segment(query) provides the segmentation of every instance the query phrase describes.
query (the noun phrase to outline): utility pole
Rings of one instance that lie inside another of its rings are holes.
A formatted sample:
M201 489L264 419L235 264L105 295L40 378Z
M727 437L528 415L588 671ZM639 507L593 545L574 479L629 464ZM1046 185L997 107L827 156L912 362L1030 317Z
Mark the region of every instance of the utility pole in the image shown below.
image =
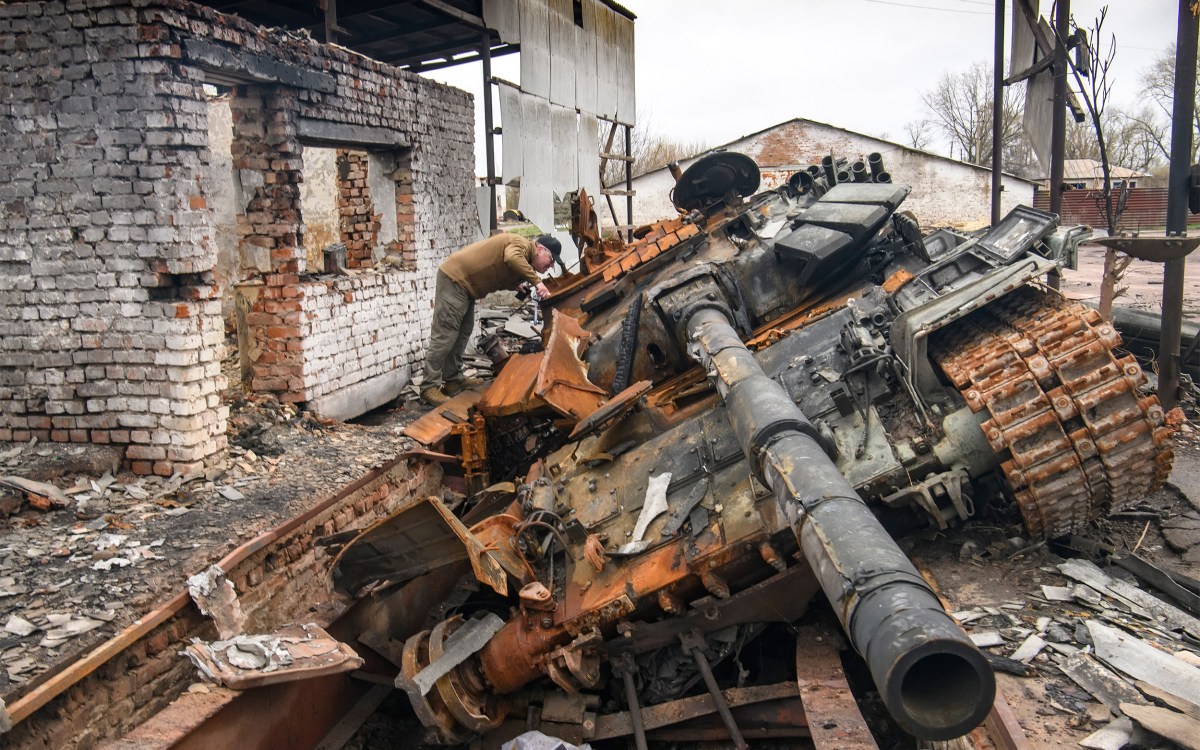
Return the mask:
M1187 231L1189 176L1193 145L1193 119L1195 111L1195 90L1197 74L1197 18L1192 13L1189 0L1179 0L1172 120L1172 130L1166 229L1167 236L1185 236ZM1167 261L1164 267L1164 281L1160 346L1159 398L1164 408L1169 410L1176 405L1181 365L1180 359L1182 308L1184 293L1185 257Z
M1063 196L1062 191L1064 167L1066 123L1066 107L1068 76L1068 60L1066 42L1069 35L1070 0L1056 0L1054 17L1055 29L1053 73L1054 77L1051 144L1051 162L1049 211L1061 217ZM1052 289L1059 289L1061 285L1061 274L1055 269L1048 274L1047 283Z
M1004 17L1006 4L1004 0L996 0L995 8L993 103L991 181L991 227L997 226L1001 217L1002 164L1002 122L1004 98Z

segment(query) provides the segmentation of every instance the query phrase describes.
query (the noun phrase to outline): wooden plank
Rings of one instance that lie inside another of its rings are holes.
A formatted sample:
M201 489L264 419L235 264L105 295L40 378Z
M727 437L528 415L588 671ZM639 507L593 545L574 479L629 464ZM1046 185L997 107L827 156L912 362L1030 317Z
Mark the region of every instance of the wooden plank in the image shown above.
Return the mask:
M642 707L642 720L647 732L716 713L717 709L711 695L703 694L655 705ZM722 690L722 694L731 709L752 704L792 697L797 694L797 687L789 682L772 685ZM621 712L597 717L596 728L590 740L600 740L631 735L633 730L629 712ZM727 730L723 737L728 738Z
M607 188L601 190L601 195L612 196L629 196L631 197L636 195L636 191L632 190L622 190Z
M858 707L841 667L840 659L836 647L837 635L814 627L805 627L797 634L796 657L797 679L813 742L817 750L834 750L879 749Z

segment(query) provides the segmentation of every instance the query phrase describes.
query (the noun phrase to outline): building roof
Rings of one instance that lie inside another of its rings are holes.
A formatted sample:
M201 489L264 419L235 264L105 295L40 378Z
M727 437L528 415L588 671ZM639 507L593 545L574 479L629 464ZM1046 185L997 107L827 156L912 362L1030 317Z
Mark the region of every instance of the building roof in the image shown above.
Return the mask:
M237 15L260 26L308 32L315 40L337 43L374 60L418 71L426 71L479 60L484 32L489 36L492 57L519 51L519 45L502 43L497 32L488 28L483 19L483 0L337 0L336 4L318 0L197 0L201 4L222 12ZM633 13L613 0L598 1L632 21L636 18Z
M1103 179L1103 166L1100 161L1092 159L1065 159L1064 164L1064 180L1080 180ZM1111 177L1117 179L1132 179L1142 177L1149 177L1150 175L1116 165L1110 165Z
M739 142L794 123L804 123L837 130L879 142L895 149L922 155L929 158L948 162L991 173L990 167L978 165L944 156L936 153L913 148L875 136L865 134L829 124L805 118L797 117L770 126L739 137L725 144L712 147L700 153L686 158L692 159L709 152L727 148ZM1003 172L1003 176L1036 185L1038 180L1033 180L1008 172ZM647 175L654 174L667 168L665 166L639 175L635 180Z

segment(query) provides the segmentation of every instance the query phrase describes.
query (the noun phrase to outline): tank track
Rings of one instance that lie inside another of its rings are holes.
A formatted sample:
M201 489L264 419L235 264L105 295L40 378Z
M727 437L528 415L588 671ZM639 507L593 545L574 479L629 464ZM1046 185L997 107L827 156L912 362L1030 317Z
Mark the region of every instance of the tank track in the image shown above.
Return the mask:
M1119 333L1094 310L1029 286L1006 296L940 331L931 342L932 355L975 413L985 409L991 417L981 425L988 442L1001 460L1001 469L1033 537L1051 538L1077 531L1091 521L1125 507L1162 486L1170 472L1173 456L1170 428L1164 426L1164 412L1156 396L1143 396L1138 389L1147 379L1132 355L1120 357L1113 350L1121 344Z

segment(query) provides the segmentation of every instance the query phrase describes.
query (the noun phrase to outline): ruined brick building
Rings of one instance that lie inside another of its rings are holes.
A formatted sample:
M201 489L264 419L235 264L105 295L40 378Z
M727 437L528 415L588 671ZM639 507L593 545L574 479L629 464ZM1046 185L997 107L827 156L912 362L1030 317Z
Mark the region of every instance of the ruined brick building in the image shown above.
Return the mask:
M221 458L225 449L226 411L220 401L225 334L221 295L236 303L243 362L249 386L341 417L387 401L420 355L435 268L445 255L479 235L473 176L473 107L471 95L303 35L275 32L182 0L64 0L0 4L0 290L0 440L113 444L136 473L189 472ZM364 269L384 254L401 261L372 274L320 275L306 252L301 190L306 157L316 147L336 149L339 239L347 245L347 267ZM227 155L214 148L208 111L214 94L225 98L230 114ZM219 264L221 231L233 237L226 266ZM213 206L221 195L234 207L225 224Z

